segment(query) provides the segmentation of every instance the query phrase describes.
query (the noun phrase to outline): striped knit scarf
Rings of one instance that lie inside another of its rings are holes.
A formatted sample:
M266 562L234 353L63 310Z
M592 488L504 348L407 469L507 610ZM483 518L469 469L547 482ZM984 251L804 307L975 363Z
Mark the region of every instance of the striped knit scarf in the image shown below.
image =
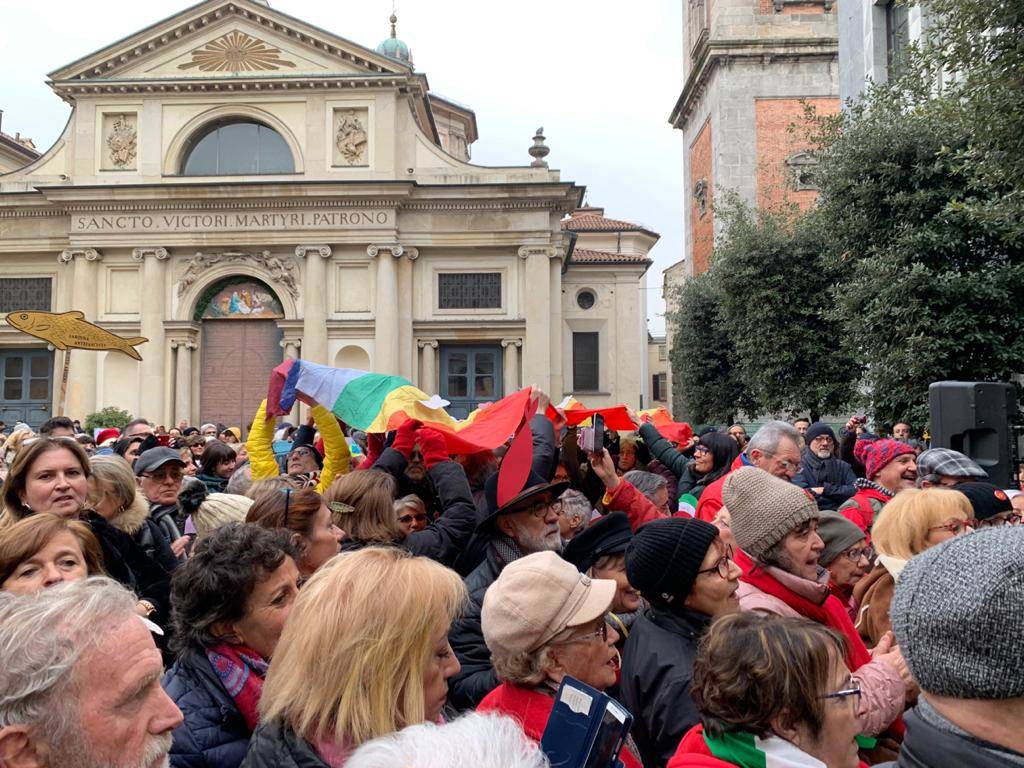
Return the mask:
M891 491L875 482L864 478L857 478L854 484L857 489L870 489L878 492L888 498L893 498L894 495Z

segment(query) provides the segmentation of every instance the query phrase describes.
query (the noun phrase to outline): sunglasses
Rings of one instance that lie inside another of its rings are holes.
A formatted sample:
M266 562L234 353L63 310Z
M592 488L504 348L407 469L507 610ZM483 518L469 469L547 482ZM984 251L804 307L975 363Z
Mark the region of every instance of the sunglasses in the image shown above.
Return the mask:
M419 523L426 522L428 519L426 514L418 513L414 515L412 514L403 515L398 518L399 523L406 525L410 524L414 522Z

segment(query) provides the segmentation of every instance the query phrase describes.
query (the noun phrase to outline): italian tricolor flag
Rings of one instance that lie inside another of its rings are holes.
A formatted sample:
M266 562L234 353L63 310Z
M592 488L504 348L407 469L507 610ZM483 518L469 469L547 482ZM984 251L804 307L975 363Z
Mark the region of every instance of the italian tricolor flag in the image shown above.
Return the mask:
M721 759L741 768L827 768L826 764L804 752L788 741L773 736L763 739L752 734L742 732L728 733L716 738L706 732L703 735L706 744L714 757Z

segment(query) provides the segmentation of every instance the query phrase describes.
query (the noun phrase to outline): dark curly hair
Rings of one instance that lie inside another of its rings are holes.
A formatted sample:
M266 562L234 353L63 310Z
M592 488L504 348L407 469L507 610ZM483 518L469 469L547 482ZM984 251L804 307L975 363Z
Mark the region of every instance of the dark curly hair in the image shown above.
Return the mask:
M721 617L715 621L702 642L695 662L692 695L700 712L704 730L713 735L743 731L763 738L772 732L772 720L778 717L786 728L803 723L816 739L823 728L826 699L821 698L828 690L833 665L844 660L845 638L827 626L806 620L776 616L764 616L754 612L741 612Z
M244 617L247 603L257 585L284 562L286 557L299 559L288 531L244 523L231 523L212 531L200 540L188 560L174 571L171 582L171 619L174 630L171 642L172 650L179 655L189 648L203 650L223 641L211 632L216 622L235 622Z

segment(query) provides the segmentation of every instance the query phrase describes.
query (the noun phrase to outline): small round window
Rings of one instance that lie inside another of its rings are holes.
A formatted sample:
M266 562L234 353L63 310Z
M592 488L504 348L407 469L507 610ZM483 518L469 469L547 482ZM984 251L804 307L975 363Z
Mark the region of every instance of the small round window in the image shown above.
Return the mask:
M576 300L579 307L584 310L589 310L594 306L596 299L594 292L590 290L582 290L577 295Z

